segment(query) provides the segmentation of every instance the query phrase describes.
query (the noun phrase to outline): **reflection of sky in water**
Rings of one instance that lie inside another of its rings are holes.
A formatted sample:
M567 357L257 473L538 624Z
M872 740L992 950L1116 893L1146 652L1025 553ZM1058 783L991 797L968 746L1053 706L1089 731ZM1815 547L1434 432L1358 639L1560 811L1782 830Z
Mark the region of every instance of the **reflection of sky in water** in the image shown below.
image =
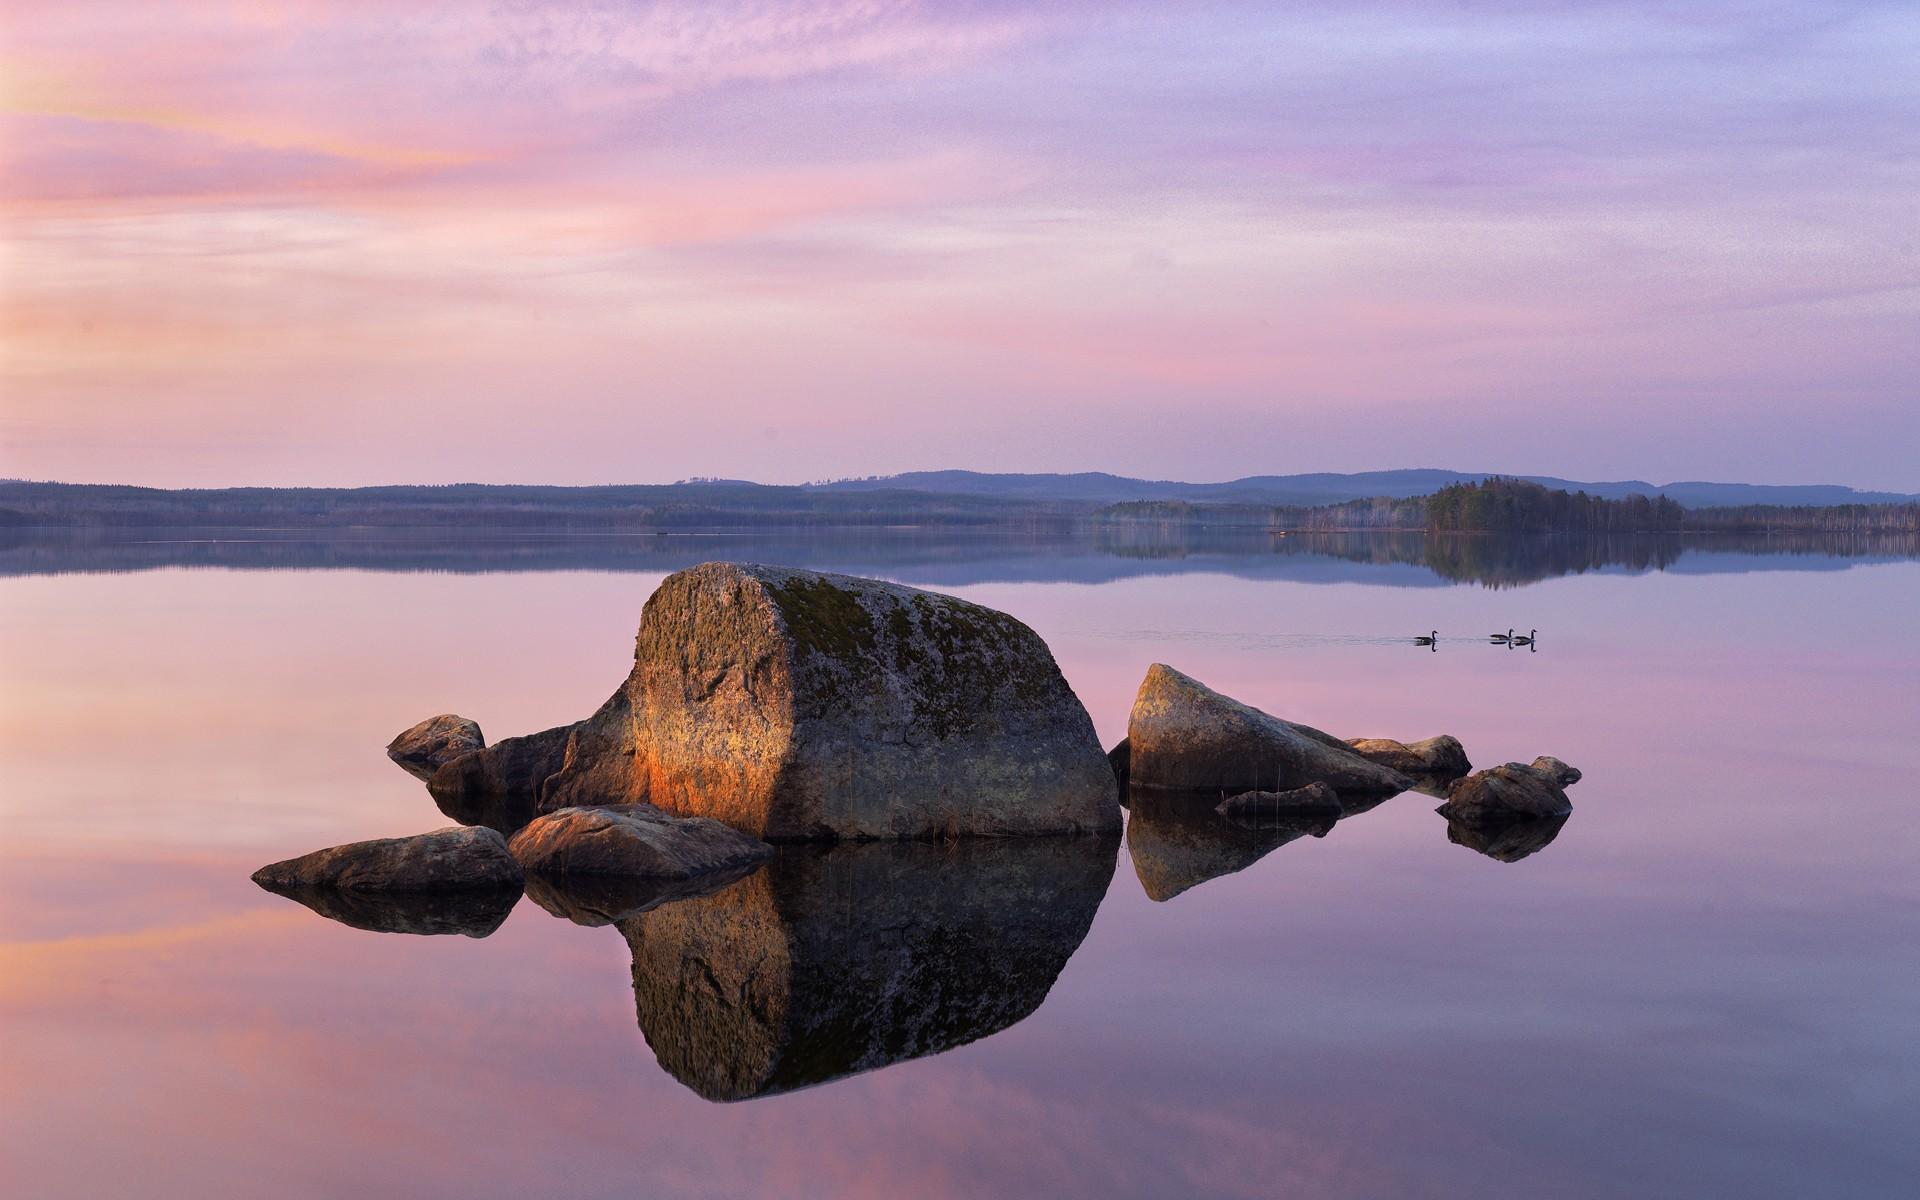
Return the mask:
M1036 1014L974 1045L789 1095L722 1106L703 1101L658 1068L636 1026L628 949L615 930L579 928L524 903L490 939L381 937L334 925L252 887L245 875L261 862L332 843L443 824L419 786L379 754L393 732L434 711L466 712L496 738L584 716L619 682L651 573L446 574L182 571L12 578L0 583L0 809L0 1156L16 1194L377 1194L992 1195L1896 1195L1920 1169L1908 1132L1920 1091L1916 776L1920 646L1911 633L1920 564L1846 570L1572 575L1509 591L1247 578L1225 568L1092 583L997 581L953 589L1024 618L1048 639L1107 742L1117 739L1145 665L1162 658L1238 698L1347 736L1457 734L1480 765L1552 752L1585 769L1573 819L1552 846L1510 866L1450 844L1428 797L1405 795L1159 905L1145 898L1124 856L1091 931ZM1510 625L1543 630L1538 654L1487 646L1480 638ZM1437 654L1397 640L1438 627Z

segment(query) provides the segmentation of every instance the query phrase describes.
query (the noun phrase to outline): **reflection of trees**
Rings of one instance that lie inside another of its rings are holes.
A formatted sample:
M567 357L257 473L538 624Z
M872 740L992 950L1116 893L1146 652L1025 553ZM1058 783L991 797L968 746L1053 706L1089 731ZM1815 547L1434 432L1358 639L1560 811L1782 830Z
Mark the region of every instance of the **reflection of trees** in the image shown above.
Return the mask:
M1665 570L1692 554L1845 559L1920 558L1920 533L1826 533L1811 531L1687 534L1435 534L1385 531L1282 533L1259 527L1133 522L1090 526L1082 530L715 530L662 534L558 535L391 530L354 533L279 530L193 531L0 531L0 576L190 567L475 572L574 570L669 572L714 559L772 562L885 577L936 588L999 580L1105 582L1143 574L1206 570L1245 577L1327 576L1340 566L1417 568L1443 580L1504 588L1587 570ZM1365 580L1364 570L1348 569L1347 579Z

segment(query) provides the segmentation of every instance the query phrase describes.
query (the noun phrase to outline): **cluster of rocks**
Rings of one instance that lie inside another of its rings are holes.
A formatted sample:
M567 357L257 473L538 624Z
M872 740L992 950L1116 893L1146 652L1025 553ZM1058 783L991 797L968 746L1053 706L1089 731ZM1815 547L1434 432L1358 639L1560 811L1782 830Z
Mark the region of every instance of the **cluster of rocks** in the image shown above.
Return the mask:
M1123 742L1103 752L1088 715L1038 635L1010 616L966 601L884 582L780 567L711 562L670 576L645 603L628 678L594 714L578 722L488 745L476 722L448 713L403 731L386 749L462 828L331 848L260 869L255 880L356 925L417 931L482 930L525 888L545 907L591 924L617 921L733 881L774 855L771 843L1119 833L1123 803L1135 806L1135 832L1193 827L1188 814L1170 815L1194 796L1207 798L1205 819L1255 833L1266 848L1304 832L1323 836L1336 821L1410 788L1445 794L1449 821L1475 828L1566 813L1565 788L1579 773L1551 758L1474 773L1459 740L1443 735L1409 743L1380 738L1342 739L1239 702L1162 663L1151 666L1138 692ZM1156 872L1170 894L1193 870ZM1251 862L1241 845L1221 860Z
M709 563L668 577L645 604L629 678L597 712L580 722L488 745L477 723L451 713L428 718L397 736L386 749L393 760L426 783L440 809L467 828L337 847L263 868L254 878L264 886L340 910L343 897L435 897L526 888L551 906L613 920L642 910L688 880L726 880L770 857L773 842L1118 834L1121 821L1113 774L1088 715L1037 633L1008 615L966 601L879 581L767 566ZM613 880L644 881L646 887L607 886Z

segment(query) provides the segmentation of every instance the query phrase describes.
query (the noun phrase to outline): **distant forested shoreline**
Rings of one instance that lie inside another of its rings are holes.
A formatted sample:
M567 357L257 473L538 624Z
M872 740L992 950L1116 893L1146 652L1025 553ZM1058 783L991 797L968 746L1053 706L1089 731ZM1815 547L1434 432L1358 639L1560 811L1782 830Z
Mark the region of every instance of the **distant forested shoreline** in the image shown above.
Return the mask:
M1573 533L1763 532L1920 533L1920 503L1688 508L1663 495L1605 498L1510 478L1492 477L1443 486L1429 495L1302 506L1145 499L1111 504L898 489L827 490L725 481L591 487L471 484L340 489L312 488L156 489L129 486L0 481L0 529L293 529L452 528L525 532L618 532L704 528L880 528L895 525L1063 530L1084 526L1147 525L1261 529L1274 532Z

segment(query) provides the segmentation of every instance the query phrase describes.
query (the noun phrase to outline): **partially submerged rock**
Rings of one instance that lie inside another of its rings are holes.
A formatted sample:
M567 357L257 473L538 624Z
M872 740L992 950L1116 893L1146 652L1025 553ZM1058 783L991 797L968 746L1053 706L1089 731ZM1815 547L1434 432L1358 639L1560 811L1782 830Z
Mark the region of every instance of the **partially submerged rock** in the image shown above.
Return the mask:
M1126 807L1130 785L1130 741L1123 737L1108 753L1108 760L1115 778L1118 801L1122 807Z
M1552 842L1569 819L1570 814L1563 813L1558 815L1498 821L1478 825L1456 820L1449 820L1447 830L1449 841L1499 861L1514 862L1539 851Z
M1382 738L1351 739L1348 744L1357 753L1371 761L1410 777L1438 777L1451 779L1467 774L1472 767L1459 740L1449 735L1439 735L1411 743Z
M485 740L478 723L454 714L441 714L422 721L399 734L385 748L390 759L418 778L428 779L443 765L465 754L485 748Z
M1450 820L1470 825L1484 826L1524 819L1550 818L1570 813L1572 806L1556 776L1548 771L1521 763L1507 763L1460 779L1450 787L1447 800L1435 810Z
M712 819L673 817L647 804L608 807L562 809L538 817L511 837L507 848L526 872L550 875L614 876L663 881L683 880L718 871L727 871L761 862L772 855L771 846Z
M668 577L645 605L632 672L620 692L567 735L562 764L541 789L541 808L642 801L679 815L708 816L770 841L1116 832L1121 825L1112 772L1087 715L1038 635L1010 616L962 600L879 581L769 566L710 563Z
M1116 843L1110 838L1079 838L783 847L764 868L714 895L667 904L618 924L631 949L638 1024L661 1067L694 1092L712 1101L735 1101L782 1093L956 1047L1005 1029L1037 1009L1092 922L1114 872Z
M1556 783L1563 787L1579 782L1583 776L1581 771L1556 758L1549 756L1539 756L1530 765L1533 769L1544 772L1554 779Z
M1301 788L1283 792L1251 791L1240 793L1221 802L1215 810L1223 815L1238 817L1267 817L1312 820L1338 820L1344 813L1343 805L1334 790L1322 782L1315 782Z
M517 891L522 882L522 870L508 852L505 838L488 828L454 827L408 837L372 840L332 847L265 866L253 873L252 881L269 890L285 892L304 887L368 893L439 893L509 888Z
M421 935L460 935L479 939L490 935L506 920L522 894L518 884L494 886L476 890L418 892L345 890L326 886L277 885L263 882L261 887L299 903L322 916L354 928L376 932Z
M561 726L534 734L507 738L492 746L460 756L442 765L428 780L428 790L444 814L464 824L483 825L508 835L527 823L539 811L538 802L543 782L561 766L573 726Z
M1393 793L1408 790L1414 781L1402 773L1367 760L1345 742L1312 727L1287 722L1218 693L1167 665L1153 664L1141 686L1129 719L1130 777L1133 786L1175 791L1229 793L1266 789L1287 792L1320 781L1340 793Z

